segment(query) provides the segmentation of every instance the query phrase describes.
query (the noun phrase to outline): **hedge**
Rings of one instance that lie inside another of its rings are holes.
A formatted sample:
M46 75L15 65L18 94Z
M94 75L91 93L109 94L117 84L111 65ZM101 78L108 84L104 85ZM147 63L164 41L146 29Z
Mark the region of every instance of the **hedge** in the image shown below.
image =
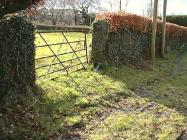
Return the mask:
M144 17L133 14L131 14L119 12L120 13L105 13L99 14L96 16L96 20L107 20L107 22L111 25L110 30L112 32L118 31L116 30L120 28L125 28L130 30L133 31L142 33L146 33L151 34L152 30L152 20L149 18ZM167 30L167 37L171 38L175 38L179 39L183 38L185 34L184 33L186 30L186 28L175 24L169 23L168 22L166 26ZM159 19L158 21L158 25L157 32L159 34L161 34L161 29L162 23Z
M16 94L28 94L28 92L34 88L36 79L35 76L35 63L34 58L35 54L34 37L34 29L33 25L29 22L28 22L21 17L12 17L0 20L0 100L4 100L6 98L13 98L17 96Z
M167 22L168 22L180 25L181 26L187 26L187 15L170 15L172 16L167 16L166 20L167 18Z
M105 13L96 15L96 20L93 25L92 58L93 62L97 64L100 63L115 64L137 64L141 63L146 59L150 57L150 52L152 28L152 20L148 18L142 17L134 14L121 13ZM175 48L182 45L185 40L186 42L187 33L187 29L184 27L176 25L171 23L167 23L166 44L168 48ZM156 54L158 57L161 53L162 22L158 20L157 36L156 45Z

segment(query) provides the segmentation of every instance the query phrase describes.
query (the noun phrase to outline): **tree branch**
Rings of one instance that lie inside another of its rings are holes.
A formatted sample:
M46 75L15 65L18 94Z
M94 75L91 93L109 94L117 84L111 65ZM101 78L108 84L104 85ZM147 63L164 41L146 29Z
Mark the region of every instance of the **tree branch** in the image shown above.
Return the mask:
M33 6L38 6L39 4L43 4L43 0L1 0L0 3L0 17L2 17L8 14L14 13L20 11L28 9L32 7Z

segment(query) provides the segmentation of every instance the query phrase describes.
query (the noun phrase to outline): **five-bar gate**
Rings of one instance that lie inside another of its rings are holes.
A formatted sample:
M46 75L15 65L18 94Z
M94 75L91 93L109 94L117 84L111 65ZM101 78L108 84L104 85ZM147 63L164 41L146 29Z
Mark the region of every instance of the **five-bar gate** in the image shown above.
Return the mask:
M39 78L43 77L44 78L52 74L60 73L67 74L67 75L71 72L73 72L81 70L86 69L86 65L88 62L88 52L87 37L90 30L89 28L70 28L66 27L59 30L36 31L36 42L35 40L36 48L36 60L35 58L36 66L35 70L36 68L37 77Z

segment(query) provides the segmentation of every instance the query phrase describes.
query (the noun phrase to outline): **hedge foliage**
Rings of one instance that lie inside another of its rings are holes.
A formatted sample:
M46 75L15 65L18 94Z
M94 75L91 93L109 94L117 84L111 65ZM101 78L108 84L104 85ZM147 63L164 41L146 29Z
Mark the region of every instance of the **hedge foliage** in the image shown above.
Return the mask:
M149 44L150 40L149 36L146 35L148 34L141 34L141 35L137 32L132 32L129 30L125 29L121 29L117 31L119 32L110 32L108 35L108 39L106 45L106 59L108 63L116 65L127 64L136 64L142 62L144 57L145 58L149 56L150 55L146 52L149 52L149 47L147 47L151 44Z
M92 55L92 59L94 63L104 63L117 65L120 64L134 64L132 65L140 64L146 59L150 57L150 52L152 28L152 20L148 18L142 17L134 14L120 13L106 13L100 14L96 16L96 20L93 25L93 30ZM171 23L167 23L166 28L167 31L166 36L166 48L173 48L180 47L183 43L183 42L187 40L187 28ZM156 42L156 57L161 55L162 31L162 22L158 19L157 35Z
M170 15L172 16L167 16L167 22L168 22L180 25L181 26L186 26L187 28L187 15Z
M15 98L13 97L17 96L12 94L26 94L28 91L28 89L32 89L35 85L35 63L34 58L35 54L34 37L34 28L30 22L28 22L21 17L12 17L6 19L0 20L0 99L8 97Z
M117 13L105 13L99 14L96 16L96 20L107 20L108 22L111 26L110 31L113 32L117 31L117 29L121 28L125 28L136 32L145 33L151 34L152 30L152 20L149 18L144 17L133 14L123 13L124 12L121 12ZM182 38L187 38L187 36L185 36L186 29L185 27L170 23L166 23L168 24L166 25L167 31L166 36L169 38L181 39ZM161 34L162 30L161 29L162 23L159 19L158 22L157 34Z

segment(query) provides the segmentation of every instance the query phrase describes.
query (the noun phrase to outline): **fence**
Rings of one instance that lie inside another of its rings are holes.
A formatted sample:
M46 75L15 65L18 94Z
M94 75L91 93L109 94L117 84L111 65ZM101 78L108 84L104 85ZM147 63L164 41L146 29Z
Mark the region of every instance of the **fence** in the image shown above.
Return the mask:
M48 75L50 75L56 73L63 73L68 75L71 72L73 72L81 70L86 69L86 65L88 64L88 52L87 37L89 32L89 28L73 28L65 27L60 30L51 29L53 30L40 30L36 31L36 42L35 40L36 48L36 57L35 61L36 65L35 71L36 69L37 77L39 78L44 77L44 78Z

